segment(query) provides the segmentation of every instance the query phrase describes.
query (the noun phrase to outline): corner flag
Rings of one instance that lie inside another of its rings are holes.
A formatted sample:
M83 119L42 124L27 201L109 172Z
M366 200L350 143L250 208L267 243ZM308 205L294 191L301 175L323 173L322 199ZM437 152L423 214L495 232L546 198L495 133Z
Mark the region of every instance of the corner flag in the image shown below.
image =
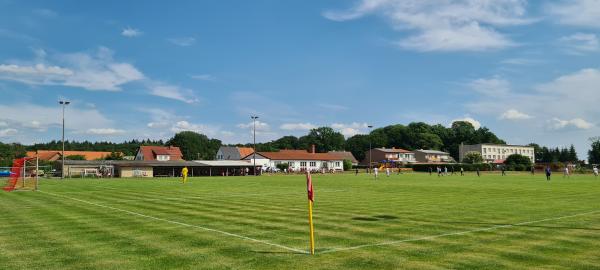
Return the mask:
M313 218L312 211L314 200L314 194L311 175L309 171L306 172L307 182L308 204L309 215L309 219L310 245L310 254L313 255L315 254L314 231L313 224Z

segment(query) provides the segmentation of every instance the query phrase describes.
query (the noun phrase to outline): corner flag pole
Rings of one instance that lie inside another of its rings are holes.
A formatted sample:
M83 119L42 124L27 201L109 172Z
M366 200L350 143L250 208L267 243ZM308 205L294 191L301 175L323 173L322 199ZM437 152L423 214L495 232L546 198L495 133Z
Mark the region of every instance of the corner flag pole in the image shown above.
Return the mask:
M313 255L315 254L314 227L313 226L313 210L314 196L311 173L308 170L306 174L307 178L307 185L308 199L309 221L310 243L310 254Z

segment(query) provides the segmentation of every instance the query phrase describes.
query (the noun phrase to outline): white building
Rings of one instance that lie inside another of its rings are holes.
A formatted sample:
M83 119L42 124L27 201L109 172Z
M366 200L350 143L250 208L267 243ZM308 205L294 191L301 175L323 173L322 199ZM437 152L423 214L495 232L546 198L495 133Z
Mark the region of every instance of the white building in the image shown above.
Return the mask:
M341 155L333 153L316 153L303 150L282 150L278 152L256 152L256 166L262 166L263 170L278 168L277 165L283 163L288 164L289 171L294 171L296 172L309 170L314 171L328 170L341 171L343 170L343 158ZM252 164L254 163L254 154L251 154L242 159L247 160Z
M467 153L472 152L477 152L481 154L485 162L492 163L500 163L504 161L507 157L513 154L519 154L530 158L533 164L535 162L535 157L534 148L530 146L508 145L491 144L487 144L465 145L461 144L459 147L459 156L461 163Z

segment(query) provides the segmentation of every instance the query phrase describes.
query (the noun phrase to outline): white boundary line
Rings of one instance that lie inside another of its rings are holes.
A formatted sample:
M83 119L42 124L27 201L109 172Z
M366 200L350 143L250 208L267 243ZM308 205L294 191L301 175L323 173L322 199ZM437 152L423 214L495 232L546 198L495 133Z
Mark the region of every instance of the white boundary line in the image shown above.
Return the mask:
M292 251L299 253L308 254L307 251L289 247L283 245L272 243L262 240L256 239L241 235L236 234L214 229L196 225L165 219L147 215L114 207L99 204L79 199L66 196L43 191L39 192L49 194L51 195L68 199L88 204L129 214L137 216L155 220L187 227L195 228L203 230L217 233L246 240L280 248L285 250Z
M458 232L448 233L436 235L429 236L418 238L384 242L371 244L367 244L349 247L338 248L334 248L320 252L321 254L360 249L362 248L380 246L392 245L409 242L413 242L429 240L443 237L468 234L477 232L488 231L504 228L514 227L543 222L547 221L551 221L575 217L580 216L593 214L600 213L600 209L596 211L594 211L571 215L558 217L554 218L548 218L539 220L523 222L514 224L499 225L490 227L471 230Z

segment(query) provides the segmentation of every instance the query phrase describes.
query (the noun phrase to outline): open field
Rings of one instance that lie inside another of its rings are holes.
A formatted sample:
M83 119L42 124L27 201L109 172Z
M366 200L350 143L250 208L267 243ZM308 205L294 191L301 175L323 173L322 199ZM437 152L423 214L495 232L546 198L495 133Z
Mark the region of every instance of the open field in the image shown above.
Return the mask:
M549 268L600 269L600 180L590 176L574 176L565 180L558 174L548 183L540 173L534 177L527 174L502 177L497 175L440 177L414 173L381 178L376 181L367 175L314 175L317 256L305 255L308 246L307 205L304 176L218 177L193 178L183 186L177 179L77 180L48 180L40 182L40 192L0 192L0 269L319 269L429 269L452 268L487 269L510 268Z

